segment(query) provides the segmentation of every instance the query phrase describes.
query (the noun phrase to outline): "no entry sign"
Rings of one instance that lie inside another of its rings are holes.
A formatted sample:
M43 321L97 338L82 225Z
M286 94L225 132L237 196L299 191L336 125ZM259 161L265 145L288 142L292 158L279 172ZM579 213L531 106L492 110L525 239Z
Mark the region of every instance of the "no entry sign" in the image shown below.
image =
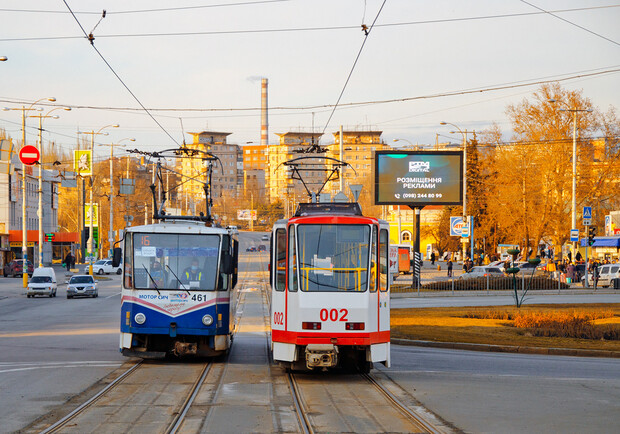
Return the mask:
M19 158L22 163L26 165L32 165L38 162L40 158L40 153L38 149L34 146L30 145L26 145L21 148L19 152Z

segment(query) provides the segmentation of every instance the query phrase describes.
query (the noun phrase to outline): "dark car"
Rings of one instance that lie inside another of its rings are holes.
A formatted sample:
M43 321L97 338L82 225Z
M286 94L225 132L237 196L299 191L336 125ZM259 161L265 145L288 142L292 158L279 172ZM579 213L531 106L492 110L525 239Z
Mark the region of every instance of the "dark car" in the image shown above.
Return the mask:
M266 251L266 246L261 244L261 245L258 246L258 250L259 252Z
M3 271L3 276L7 278L10 274L12 278L24 275L23 274L23 259L14 260L5 265ZM27 271L28 275L32 275L34 268L32 262L28 260L27 267Z
M257 250L256 246L251 246L246 249L246 252L256 252Z

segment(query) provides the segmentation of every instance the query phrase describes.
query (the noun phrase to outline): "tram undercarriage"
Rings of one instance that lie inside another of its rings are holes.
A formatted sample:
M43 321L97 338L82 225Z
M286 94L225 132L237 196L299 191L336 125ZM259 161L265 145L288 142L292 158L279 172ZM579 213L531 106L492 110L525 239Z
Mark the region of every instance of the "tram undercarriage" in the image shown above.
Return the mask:
M173 337L160 335L138 334L131 334L123 333L121 336L121 351L124 356L146 358L163 358L167 356L184 357L190 356L197 357L212 357L222 355L226 353L230 347L231 343L231 339L229 335L193 336L183 336L181 335ZM128 344L125 340L129 340Z
M295 346L293 360L289 362L280 360L279 364L288 370L301 371L309 371L317 369L325 370L334 368L365 373L369 372L373 365L371 351L370 347L364 346L338 345L328 344L309 344L305 346Z

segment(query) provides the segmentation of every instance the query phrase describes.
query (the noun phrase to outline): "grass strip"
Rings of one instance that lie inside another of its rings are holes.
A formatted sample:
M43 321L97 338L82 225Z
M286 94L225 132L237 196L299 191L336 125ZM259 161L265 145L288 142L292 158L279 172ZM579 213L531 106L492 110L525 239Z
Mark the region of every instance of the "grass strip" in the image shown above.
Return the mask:
M599 304L577 305L571 304L541 305L528 305L518 309L513 306L481 307L451 307L391 309L391 334L393 338L421 340L440 342L460 342L480 344L595 350L620 351L620 304Z

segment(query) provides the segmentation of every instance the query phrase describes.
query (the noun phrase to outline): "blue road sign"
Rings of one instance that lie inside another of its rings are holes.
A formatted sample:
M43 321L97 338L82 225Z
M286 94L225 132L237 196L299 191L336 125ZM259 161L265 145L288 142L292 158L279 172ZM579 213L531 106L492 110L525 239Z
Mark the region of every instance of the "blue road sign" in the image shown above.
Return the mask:
M579 241L579 230L577 229L571 229L570 234L570 240L571 242L575 242Z
M592 207L588 206L584 206L583 209L583 213L582 218L585 219L591 219L592 217Z
M452 217L451 215L450 220L450 236L462 236L463 218L461 217Z

